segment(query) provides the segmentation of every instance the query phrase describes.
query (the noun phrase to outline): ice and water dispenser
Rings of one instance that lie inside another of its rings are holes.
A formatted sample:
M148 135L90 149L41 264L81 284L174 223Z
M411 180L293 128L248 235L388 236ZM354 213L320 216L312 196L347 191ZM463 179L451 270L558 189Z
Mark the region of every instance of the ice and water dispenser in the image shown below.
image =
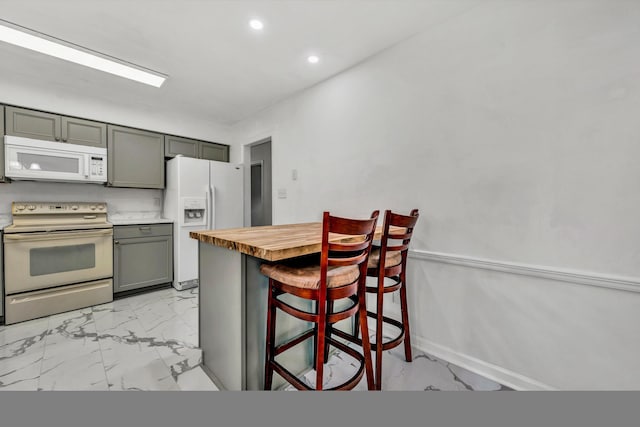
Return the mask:
M195 225L206 226L206 198L195 198L182 198L182 223L185 225Z

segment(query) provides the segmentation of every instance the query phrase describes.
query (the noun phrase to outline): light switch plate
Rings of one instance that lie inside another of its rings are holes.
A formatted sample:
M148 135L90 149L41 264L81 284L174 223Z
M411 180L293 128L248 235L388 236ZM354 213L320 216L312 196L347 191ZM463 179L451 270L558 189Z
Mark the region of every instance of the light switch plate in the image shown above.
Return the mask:
M286 199L287 197L287 192L286 188L282 188L278 189L278 198L281 199Z

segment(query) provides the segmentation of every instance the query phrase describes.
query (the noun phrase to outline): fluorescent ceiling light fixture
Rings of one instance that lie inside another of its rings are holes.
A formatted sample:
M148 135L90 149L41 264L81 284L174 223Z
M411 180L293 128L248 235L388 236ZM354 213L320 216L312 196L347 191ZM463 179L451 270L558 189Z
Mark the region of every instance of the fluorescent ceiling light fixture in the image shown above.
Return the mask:
M251 19L249 23L250 27L254 29L255 30L261 30L265 27L264 26L263 22L257 19Z
M166 80L167 76L129 64L111 57L50 37L4 21L0 19L0 40L8 43L65 60L146 84L159 88Z
M312 64L315 64L319 62L319 57L315 55L310 55L309 57L308 55L307 61Z

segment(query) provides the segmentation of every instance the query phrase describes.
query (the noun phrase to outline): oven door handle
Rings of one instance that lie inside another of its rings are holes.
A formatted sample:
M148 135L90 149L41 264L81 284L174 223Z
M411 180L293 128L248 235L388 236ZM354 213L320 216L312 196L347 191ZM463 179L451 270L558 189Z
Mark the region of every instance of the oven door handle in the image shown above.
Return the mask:
M10 234L4 234L4 242L21 241L53 240L58 239L74 239L80 237L84 238L87 237L94 237L109 236L113 234L113 229L105 229L103 230L79 231L67 232L63 231L38 233Z

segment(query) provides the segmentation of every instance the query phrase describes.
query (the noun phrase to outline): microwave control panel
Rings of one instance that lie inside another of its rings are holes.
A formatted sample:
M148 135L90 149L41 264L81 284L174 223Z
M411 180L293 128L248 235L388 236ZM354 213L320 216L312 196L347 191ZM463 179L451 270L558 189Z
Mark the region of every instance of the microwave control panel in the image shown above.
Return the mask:
M96 178L102 178L106 179L107 172L106 163L106 158L102 156L91 155L90 160L90 173L91 177Z

